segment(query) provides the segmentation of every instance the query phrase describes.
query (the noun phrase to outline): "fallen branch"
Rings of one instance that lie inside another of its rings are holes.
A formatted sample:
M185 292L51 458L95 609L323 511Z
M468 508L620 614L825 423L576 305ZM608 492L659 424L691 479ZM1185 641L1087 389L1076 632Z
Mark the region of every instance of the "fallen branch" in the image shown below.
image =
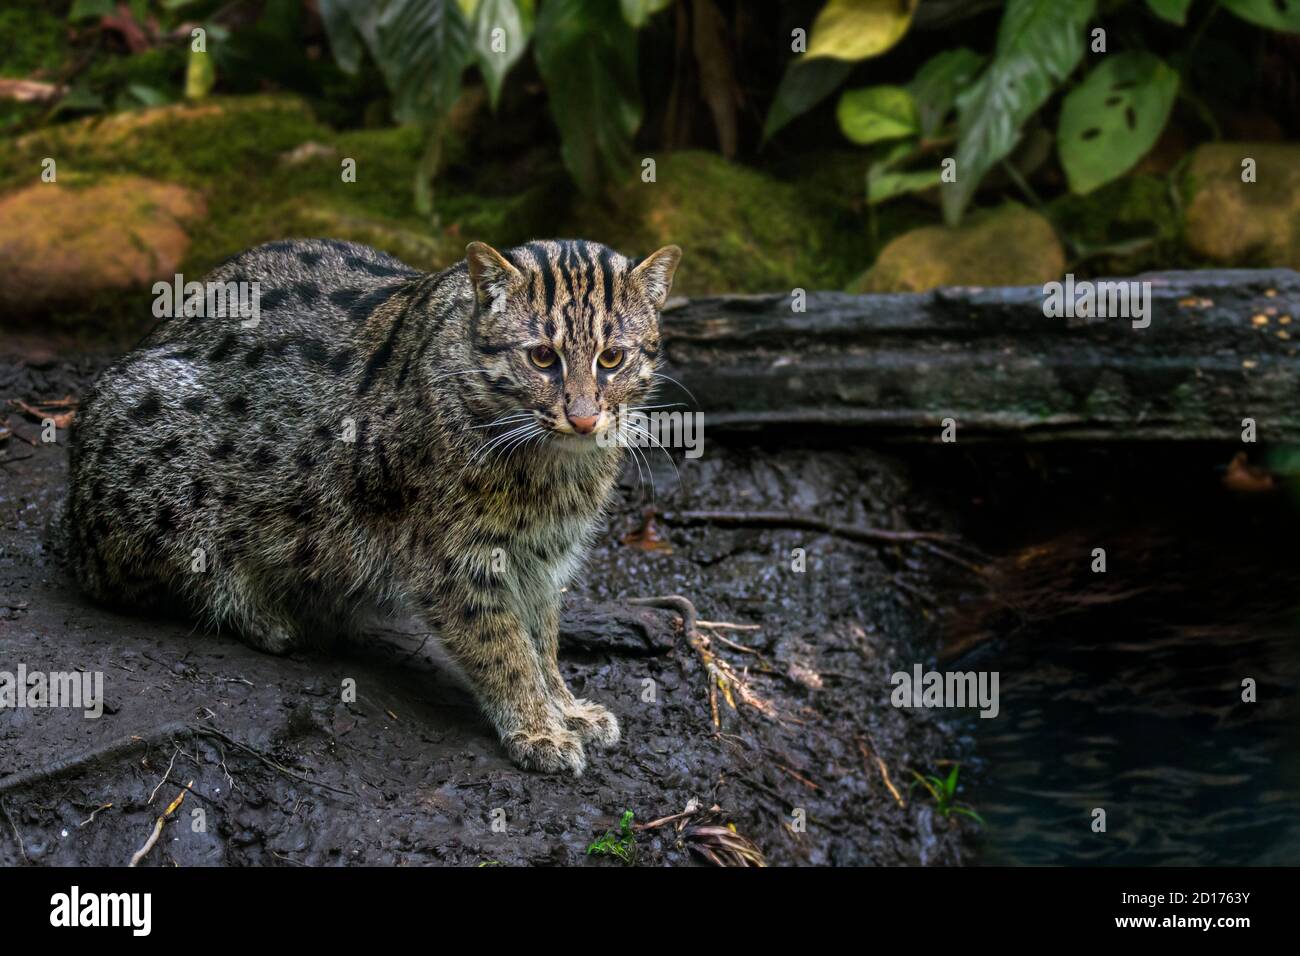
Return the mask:
M70 396L64 398L39 402L34 405L29 404L20 399L10 399L9 404L38 424L48 417L58 429L67 429L75 416L79 402Z
M704 525L731 527L775 528L813 531L861 543L874 544L918 544L937 556L979 574L983 573L977 566L938 547L937 542L964 548L981 558L985 556L959 538L939 532L903 531L837 523L813 515L779 511L740 511L699 510L695 511L664 512L659 516L667 524L686 527Z
M127 867L134 868L149 852L157 842L167 821L183 802L187 791L183 789L167 808L162 815L157 818L153 831L146 842L133 856ZM193 786L193 779L188 786Z

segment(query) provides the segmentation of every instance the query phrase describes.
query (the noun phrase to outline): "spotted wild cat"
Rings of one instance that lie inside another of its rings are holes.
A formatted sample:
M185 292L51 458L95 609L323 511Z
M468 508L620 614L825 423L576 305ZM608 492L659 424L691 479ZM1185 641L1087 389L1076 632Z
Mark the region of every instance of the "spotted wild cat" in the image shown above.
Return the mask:
M466 260L438 274L423 274L376 250L336 240L276 242L249 250L217 268L209 283L259 283L261 315L255 324L221 316L169 318L97 380L77 419L62 540L77 580L92 597L130 607L167 599L213 627L228 627L259 648L280 653L302 641L353 627L369 609L412 611L437 629L515 762L533 769L582 773L586 744L609 746L619 739L619 722L605 707L572 696L555 663L560 591L578 570L622 462L621 443L597 438L624 425L618 409L643 403L656 381L660 344L659 317L682 253L672 245L636 262L591 241L538 241L502 252L471 242Z

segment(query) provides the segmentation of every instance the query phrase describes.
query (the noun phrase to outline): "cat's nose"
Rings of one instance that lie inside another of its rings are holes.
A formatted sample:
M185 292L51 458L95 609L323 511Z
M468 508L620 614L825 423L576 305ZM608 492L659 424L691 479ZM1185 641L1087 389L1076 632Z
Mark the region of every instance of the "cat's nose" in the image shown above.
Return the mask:
M580 416L568 415L568 421L577 432L583 434L588 434L592 432L598 420L599 415L586 415Z

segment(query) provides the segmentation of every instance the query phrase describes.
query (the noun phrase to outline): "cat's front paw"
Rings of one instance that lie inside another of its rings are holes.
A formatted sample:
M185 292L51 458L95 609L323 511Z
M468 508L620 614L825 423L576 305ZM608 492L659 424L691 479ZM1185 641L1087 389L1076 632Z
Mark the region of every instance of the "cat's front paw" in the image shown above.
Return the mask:
M549 773L568 773L578 777L584 772L586 760L582 740L574 733L558 727L537 732L517 731L503 737L503 743L511 760L521 768Z
M583 741L598 747L606 748L617 744L620 738L620 728L617 718L605 707L584 699L575 699L572 704L565 708L565 715L569 728L580 736Z

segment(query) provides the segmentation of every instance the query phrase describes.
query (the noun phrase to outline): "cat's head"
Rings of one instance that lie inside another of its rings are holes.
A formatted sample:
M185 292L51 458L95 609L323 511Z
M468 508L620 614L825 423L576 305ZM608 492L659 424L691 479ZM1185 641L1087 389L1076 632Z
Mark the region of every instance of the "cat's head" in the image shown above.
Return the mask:
M500 417L516 411L532 414L535 426L572 437L595 436L613 427L620 407L638 405L654 387L660 348L659 312L668 296L682 250L671 244L640 260L630 260L601 244L579 240L535 241L500 253L482 242L469 243L466 260L476 299L471 339L493 399L489 407Z

